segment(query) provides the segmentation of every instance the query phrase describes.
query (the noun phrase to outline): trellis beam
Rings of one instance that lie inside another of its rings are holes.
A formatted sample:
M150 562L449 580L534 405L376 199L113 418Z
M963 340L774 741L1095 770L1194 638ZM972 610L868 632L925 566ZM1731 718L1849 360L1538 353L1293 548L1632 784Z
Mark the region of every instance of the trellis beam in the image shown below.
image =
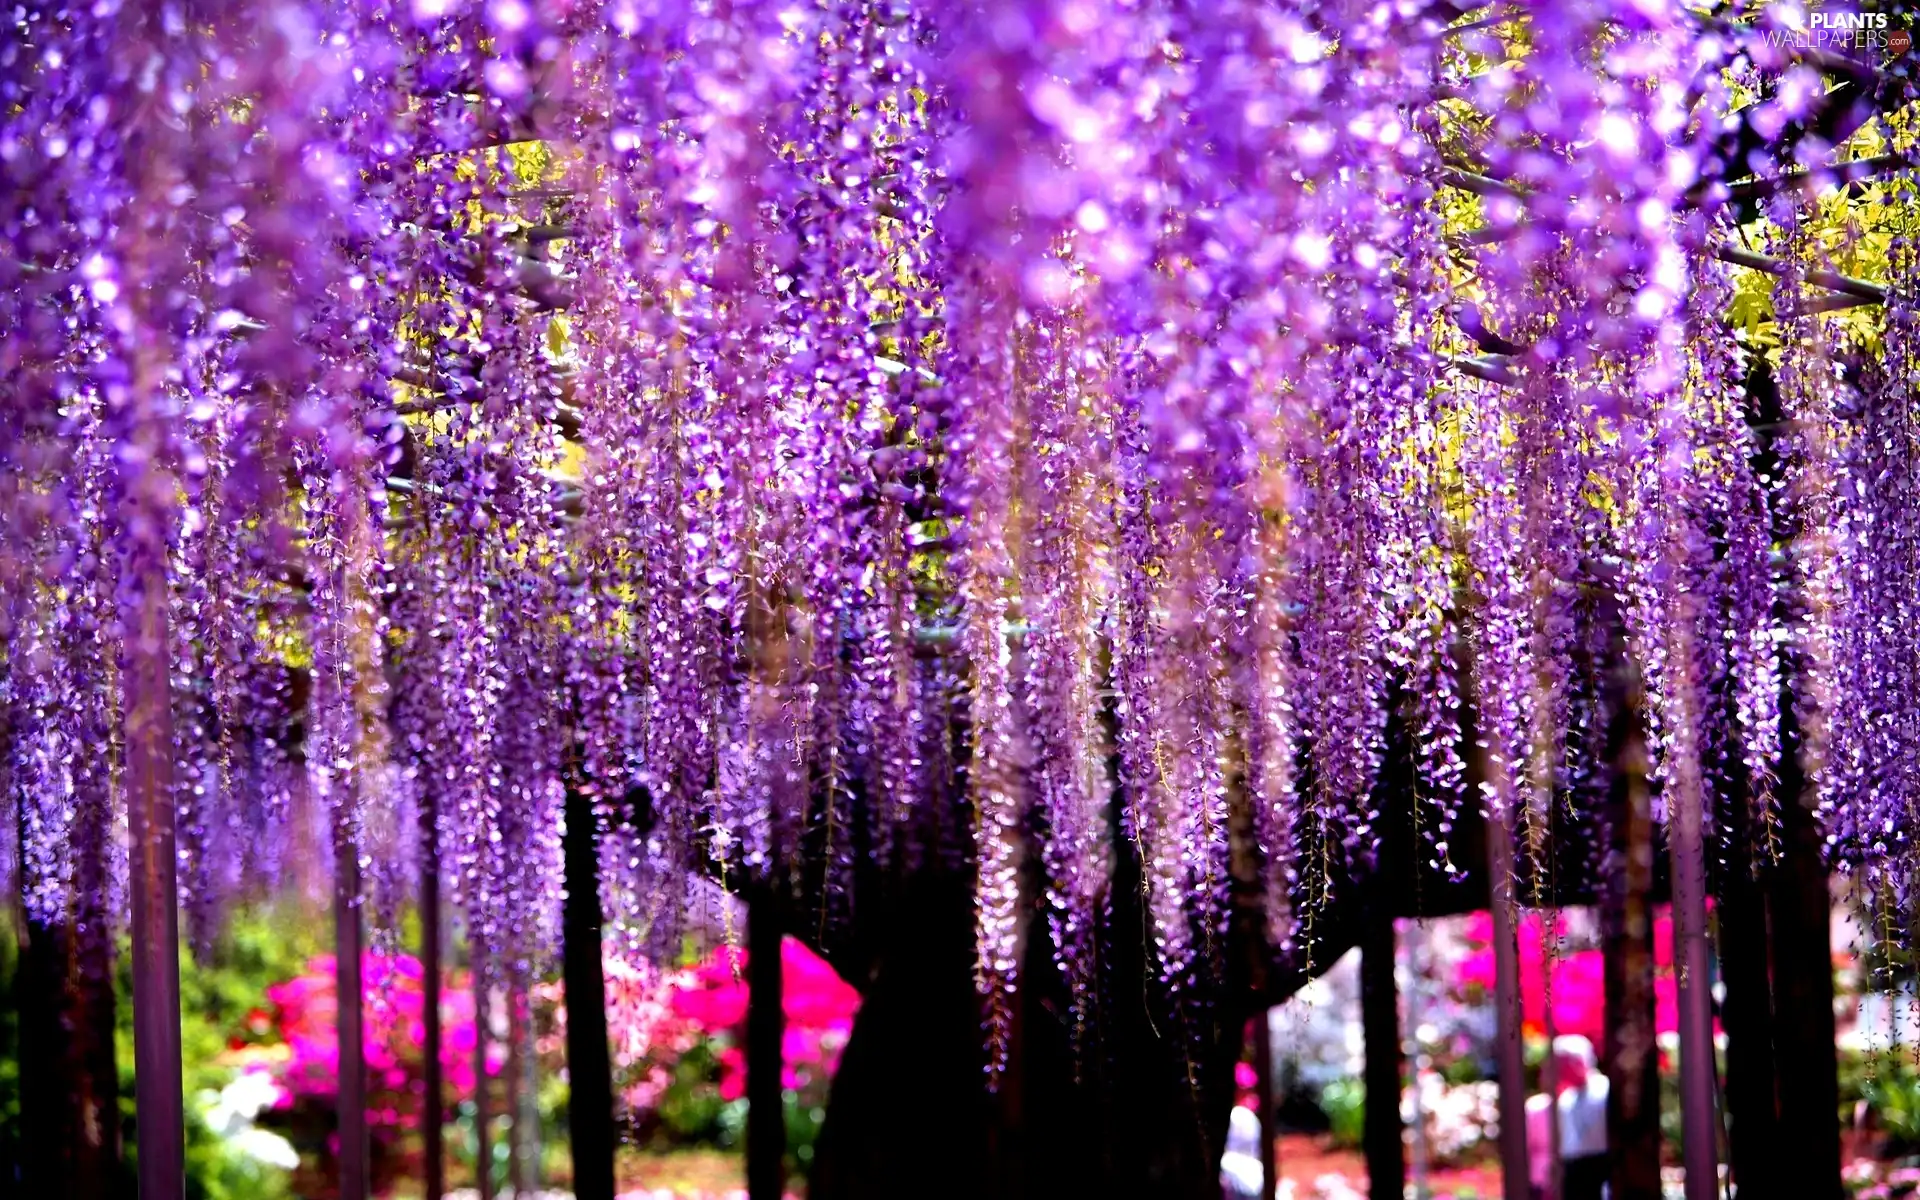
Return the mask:
M1805 271L1802 276L1808 283L1871 303L1884 303L1890 293L1886 286L1823 269ZM1792 275L1796 268L1789 261L1726 245L1716 245L1711 253L1721 261L1784 278Z

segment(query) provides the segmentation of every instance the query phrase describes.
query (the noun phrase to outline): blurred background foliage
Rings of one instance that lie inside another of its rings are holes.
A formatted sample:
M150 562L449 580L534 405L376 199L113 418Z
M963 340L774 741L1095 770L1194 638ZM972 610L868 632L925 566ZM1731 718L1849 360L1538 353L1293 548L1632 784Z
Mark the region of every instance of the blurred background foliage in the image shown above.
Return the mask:
M181 1003L187 1108L187 1195L194 1200L322 1200L332 1195L335 1058L330 914L320 905L297 899L236 907L218 939L183 956ZM622 1100L622 1182L717 1191L738 1186L746 1116L742 1046L746 994L741 962L725 949L663 967L608 959L614 987L609 1012ZM420 1145L417 1097L423 1094L418 1019L418 965L409 956L371 950L368 971L369 1062L374 1066L374 1174L383 1194L411 1195L400 1182L417 1180ZM790 1169L804 1177L822 1124L831 1076L857 1007L858 995L795 941L783 956L788 1020L785 1104ZM526 989L535 1059L528 1096L538 1121L533 1176L547 1186L569 1182L563 996L556 978L539 977ZM463 967L448 969L443 996L450 1185L475 1182L472 1003ZM0 1153L17 1150L21 1108L18 1027L19 930L0 921ZM116 1055L123 1180L131 1194L136 1144L129 955L123 945L116 952ZM491 1175L504 1188L515 1176L503 1017L496 1003L489 1071Z

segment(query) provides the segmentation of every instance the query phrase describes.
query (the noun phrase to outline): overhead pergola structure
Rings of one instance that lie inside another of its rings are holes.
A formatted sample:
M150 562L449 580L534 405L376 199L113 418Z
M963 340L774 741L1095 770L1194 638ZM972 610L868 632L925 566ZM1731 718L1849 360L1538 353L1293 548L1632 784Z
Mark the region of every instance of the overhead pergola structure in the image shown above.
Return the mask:
M778 1071L765 1071L765 1061L779 1062L777 934L784 929L817 943L869 994L869 1008L847 1058L849 1077L836 1089L836 1115L816 1185L824 1194L858 1194L901 1170L903 1151L927 1147L926 1130L902 1130L902 1118L879 1111L870 1073L888 1052L886 1037L924 1036L932 1022L901 1008L924 985L936 989L948 1037L976 1029L970 986L953 988L954 977L968 975L969 948L983 935L1001 936L1012 925L975 930L973 873L1003 869L1022 899L1003 916L1021 926L1047 911L1034 898L1054 885L1043 880L1017 881L1018 863L982 860L977 846L949 859L930 858L904 880L892 878L890 855L918 853L910 848L860 843L871 835L855 814L870 814L886 797L866 794L861 786L844 792L855 813L835 813L830 793L820 814L826 823L807 820L821 801L804 795L792 826L771 821L765 861L790 863L787 879L726 878L727 855L716 855L714 869L726 884L755 894L749 933L755 1000L751 1022L753 1125L749 1136L755 1194L778 1189ZM403 548L414 534L465 542L470 534L436 513L460 510L459 488L470 489L464 503L471 505L474 476L446 464L471 448L460 441L461 426L498 429L518 420L547 440L545 453L561 471L553 477L505 477L490 467L484 485L501 491L519 490L522 502L536 504L542 520L560 526L609 520L595 507L593 479L580 479L566 472L570 452L560 444L605 417L595 397L575 392L582 382L595 383L594 346L573 346L567 355L541 357L540 346L551 329L549 315L604 301L594 261L573 272L560 272L542 260L548 247L576 241L596 246L593 205L575 203L596 184L585 179L556 188L543 183L507 197L509 205L538 205L512 213L506 222L474 223L464 235L479 239L468 286L480 305L516 293L525 303L505 300L533 318L514 345L397 363L375 373L387 383L399 385L398 399L376 403L394 418L365 431L377 443L385 444L385 495L371 498L364 519L349 510L345 518L314 501L310 538L322 530L347 541L389 535ZM1403 871L1385 870L1364 889L1350 886L1332 889L1333 900L1314 907L1309 880L1292 899L1313 911L1319 925L1279 948L1268 943L1259 859L1265 836L1256 829L1243 788L1227 789L1234 794L1223 810L1235 826L1230 841L1233 953L1207 1008L1200 1001L1175 1001L1162 1013L1197 1028L1213 1029L1194 1046L1163 1048L1136 1071L1108 1044L1106 1069L1124 1075L1117 1093L1189 1110L1202 1134L1161 1162L1138 1146L1117 1161L1172 1172L1158 1181L1172 1194L1211 1178L1229 1095L1220 1068L1238 1053L1239 1017L1281 997L1355 941L1380 954L1382 924L1393 917L1479 906L1490 889L1501 922L1501 1008L1509 1061L1503 1062L1505 1113L1518 1116L1517 987L1513 976L1512 909L1532 887L1534 897L1596 896L1594 881L1541 879L1525 863L1509 870L1516 830L1499 818L1487 830L1487 863L1476 867L1468 833L1475 814L1462 812L1452 864L1463 871L1435 870L1418 848L1421 805L1413 800L1418 756L1390 732L1387 768L1376 790L1384 809L1378 823L1382 864L1412 854ZM178 1071L174 810L167 780L176 717L165 700L172 686L167 677L167 588L161 575L148 575L145 607L137 609L150 624L136 637L121 678L131 869L143 1195L173 1195L181 1121ZM1062 976L1044 937L1009 941L1024 958L1019 974L1032 982L1019 993L1019 1005L992 1018L996 1054L1002 1056L1000 1100L957 1099L962 1137L980 1125L995 1131L989 1165L1001 1190L1019 1191L1044 1178L1050 1169L1036 1142L1053 1114L1041 1102L1063 1096L1082 1102L1074 1042L1088 1019L1076 981ZM601 135L565 106L553 116L561 128L542 126L540 76L514 94L527 98L523 112L508 120L496 114L504 83L491 76L484 87L463 91L473 80L446 82L450 111L466 113L452 141L438 127L417 129L413 158L423 164L421 194L440 210L408 235L434 243L439 254L462 243L463 205L484 201L484 191L453 159L537 142L562 162L587 133ZM1868 118L1905 105L1905 76L1863 68L1850 60L1817 58L1835 83L1803 115L1765 138L1736 119L1722 138L1726 196L1716 199L1711 183L1695 202L1740 204L1762 201L1769 193L1843 183L1906 166L1899 156L1881 156L1862 164L1838 162L1799 174L1748 177L1755 147L1796 155L1802 145L1837 145ZM1710 1029L1707 1025L1705 859L1699 809L1682 805L1670 833L1675 906L1681 911L1686 987L1683 1064L1690 1195L1715 1187ZM596 849L587 830L639 819L642 823L665 810L645 793L595 795L569 765L565 795L551 799L555 809L565 808L565 845L551 845L552 857L565 866L567 900L563 917L568 994L577 1012L600 1010L584 997L600 988L598 960L602 938ZM1103 947L1098 968L1106 988L1152 973L1151 955L1137 944L1155 896L1149 860L1141 855L1137 830L1118 817L1110 830L1114 872L1105 882L1096 929L1081 932ZM596 1087L607 1076L604 1029L596 1031L590 1019L570 1023L570 1058L576 1101L573 1115L581 1199L611 1194L612 1096ZM1816 896L1824 919L1824 881L1812 815L1794 804L1803 787L1791 753L1781 760L1789 882L1774 885L1770 914L1775 930L1805 924L1804 940L1812 939ZM1652 846L1644 750L1633 732L1635 684L1606 677L1622 732L1610 738L1618 819L1608 825L1608 836L1621 840L1626 859L1638 863L1636 846ZM350 577L310 579L297 571L275 573L273 603L319 609L335 602L364 609L379 604L459 604L474 597L461 576L415 580L421 590L410 597L408 583L383 594ZM1804 316L1886 299L1883 286L1719 243L1711 251L1725 261L1794 280L1797 290L1794 311ZM1477 357L1456 357L1460 375L1499 387L1524 387L1547 359L1510 329L1505 335L1470 306L1454 310L1459 333L1481 352ZM900 323L885 331L883 349L899 356L875 352L870 388L911 394L920 386L947 387L919 358L924 341L938 323L926 313L906 312L865 322L869 327ZM360 994L355 975L364 889L356 865L368 853L354 819L335 823L342 998ZM952 546L948 516L976 510L928 493L921 481L900 484L903 496L893 499L916 520L906 533L915 549L942 555ZM862 179L854 208L925 238L934 218L920 195L896 196L896 188L913 189L881 176ZM980 622L917 621L909 653L983 661ZM500 414L491 388L504 360L536 358L549 386L533 412ZM366 1165L360 1132L365 1097L356 1095L352 1071L342 1071L342 1194L365 1194ZM1773 962L1774 1002L1760 1007L1782 1029L1819 1007L1801 993L1814 986L1799 963ZM1523 209L1542 194L1538 188L1460 163L1446 168L1438 182L1485 197L1500 196ZM1627 871L1619 895L1606 893L1613 919L1624 924L1644 920L1654 881ZM1030 626L1004 605L985 629L992 643L1009 646L1007 653L1017 665L1025 653ZM1157 1003L1109 1016L1123 1045L1134 1051L1150 1039ZM1110 1146L1117 1128L1137 1131L1138 1120L1109 1111L1074 1130L1074 1144ZM362 736L354 730L302 729L275 737L292 745L291 756L311 755L317 736L333 750ZM932 823L948 836L961 837L968 821L982 819L966 795L956 790L936 793L952 810ZM537 547L508 553L465 552L469 572L522 569ZM1731 931L1737 906L1731 902L1721 911L1730 996L1735 956L1731 946L1756 928L1748 909L1747 924ZM434 812L436 789L421 790L421 832L429 848L449 824ZM436 909L441 857L430 852L422 856L422 910ZM1524 222L1500 224L1465 237L1476 246L1497 247L1522 234ZM358 1057L356 1004L341 1004L341 1045L344 1062ZM968 754L954 756L977 776L990 747L962 716L957 727L974 740ZM461 886L470 907L499 902L503 897L472 881L471 863L463 858ZM1519 1122L1509 1119L1505 1158L1509 1178L1524 1178ZM392 701L396 726L423 739L441 716L407 730L409 696L402 682ZM959 1079L981 1066L953 1041L939 1052ZM1753 425L1767 427L1781 421L1760 402L1769 386L1761 375L1752 391L1756 406L1747 415ZM708 284L725 285L754 267L722 255ZM1641 974L1623 969L1620 988L1650 1000L1650 961ZM1398 1130L1371 1139L1375 1167L1398 1155ZM291 689L320 691L328 686L323 661L301 672ZM556 742L559 754L589 756L595 749L569 727ZM1464 754L1469 784L1487 785L1492 770L1483 755ZM878 30L911 23L909 16L873 7L865 16ZM437 981L438 922L422 920L423 932L432 929L422 953ZM1617 1145L1635 1122L1643 1134L1647 1108L1619 1114ZM1780 1090L1783 1105L1819 1099L1831 1090ZM1756 1145L1736 1111L1734 1157ZM1617 616L1595 622L1615 651L1620 649ZM1837 1174L1817 1155L1817 1187L1837 1187ZM1172 1078L1152 1078L1171 1053L1186 1069ZM1746 1040L1733 1029L1733 1010L1748 998L1730 999L1726 1016L1737 1047ZM302 464L306 487L324 478L324 467ZM1322 827L1295 834L1309 845L1332 836ZM1630 1040L1608 1050L1610 1064L1636 1051ZM526 575L530 587L579 582ZM1474 707L1467 705L1465 745L1473 745ZM383 569L406 575L405 550ZM886 445L863 450L867 462L897 449ZM1616 1189L1616 1195L1643 1195L1644 1181ZM725 335L723 330L691 329L689 340ZM1544 833L1548 846L1570 834L1550 826ZM367 708L370 724L385 725L388 714ZM398 190L409 186L404 170L387 181ZM936 423L933 433L958 436L955 427ZM1747 979L1764 979L1764 956ZM105 855L105 838L93 839L94 854ZM1376 1017L1384 1012L1376 993L1369 1007ZM750 180L747 159L731 163ZM437 322L421 316L417 328L430 330ZM1751 973L1757 965L1750 955L1739 966ZM1722 883L1738 890L1737 870ZM803 840L784 848L783 832ZM429 756L440 747L425 743L417 749ZM1404 850L1393 835L1405 824ZM260 322L261 333L276 334L271 322ZM431 1082L439 1055L429 1052ZM876 914L871 901L884 897L886 905ZM1126 930L1136 931L1131 959ZM356 705L390 703L364 697Z

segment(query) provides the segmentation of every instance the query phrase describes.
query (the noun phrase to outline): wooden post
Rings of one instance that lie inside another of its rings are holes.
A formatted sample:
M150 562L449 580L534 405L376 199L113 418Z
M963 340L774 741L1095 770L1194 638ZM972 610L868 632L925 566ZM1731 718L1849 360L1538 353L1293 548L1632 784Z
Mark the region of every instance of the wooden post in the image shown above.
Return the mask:
M474 980L474 1188L480 1192L480 1200L493 1200L493 1143L492 1134L493 1108L486 1084L486 1045L488 1041L488 1027L493 1019L488 988L488 953L478 934L468 926L468 957L471 961Z
M1392 917L1381 913L1366 914L1361 953L1361 999L1364 1046L1364 1075L1365 1097L1363 1140L1369 1179L1369 1193L1373 1200L1403 1200L1405 1180L1404 1130L1399 1105L1402 1081L1402 1052L1395 975L1395 932Z
M1682 1155L1686 1173L1685 1200L1716 1200L1719 1190L1716 1140L1719 1126L1716 1110L1717 1075L1713 1047L1703 831L1703 793L1697 788L1674 788L1669 817L1669 840L1673 888L1673 955L1677 975L1682 1125Z
M339 1137L339 1183L341 1200L369 1200L370 1183L365 1054L364 1047L362 960L363 937L361 919L358 850L344 816L336 818L335 857L336 1025L338 1048L337 1128Z
M441 1008L443 969L442 917L437 788L430 783L423 790L423 802L420 819L421 861L419 908L423 989L423 1069L424 1091L422 1116L425 1200L443 1200L446 1189L445 1167L443 1034Z
M1609 1190L1612 1200L1661 1200L1658 1055L1655 1033L1656 1009L1651 900L1654 866L1651 811L1644 740L1639 721L1638 683L1630 681L1614 718L1609 862L1602 902L1605 984L1605 1032L1602 1063L1609 1078L1608 1144L1611 1167Z
M171 792L172 740L170 714L168 591L164 565L157 551L148 551L151 561L135 576L139 595L127 617L131 630L123 675L126 767L124 780L128 825L139 1197L143 1200L181 1200L184 1194L184 1100L182 1079L175 816Z
M1490 901L1495 953L1496 1055L1499 1090L1500 1155L1504 1195L1515 1197L1530 1195L1529 1160L1526 1141L1524 1064L1521 1037L1522 1019L1516 920L1519 915L1513 880L1514 845L1509 813L1489 813L1486 820L1489 842L1488 868L1491 888Z
M526 965L529 948L524 943L508 973L506 996L508 1027L508 1089L510 1118L510 1170L516 1198L528 1196L539 1188L539 1115L536 1095L537 1077Z
M563 913L563 975L567 1008L567 1053L570 1088L570 1129L576 1200L613 1200L615 1142L611 1070L602 957L602 918L594 813L590 795L577 786L568 786L565 803L564 863L566 891Z
M781 943L783 938L771 887L758 891L749 906L748 925L749 946L747 962L749 1001L746 1055L748 1107L747 1144L748 1200L781 1200L785 1190L785 1131L782 1079L783 1008Z

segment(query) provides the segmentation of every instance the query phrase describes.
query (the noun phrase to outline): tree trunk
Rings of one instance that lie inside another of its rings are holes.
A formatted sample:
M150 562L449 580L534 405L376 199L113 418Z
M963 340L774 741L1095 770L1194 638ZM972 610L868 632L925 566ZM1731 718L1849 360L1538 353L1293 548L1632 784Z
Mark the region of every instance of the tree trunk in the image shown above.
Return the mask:
M1805 775L1804 746L1793 695L1806 681L1805 663L1789 658L1782 685L1783 751L1775 794L1780 798L1781 858L1765 888L1772 954L1773 1008L1779 1127L1793 1142L1778 1160L1778 1194L1798 1200L1834 1200L1842 1194L1837 1060L1830 919L1832 903L1820 829L1813 810L1817 799ZM1776 382L1764 357L1755 357L1747 382L1749 419L1762 425L1755 467L1766 475L1780 479L1780 458L1775 445L1784 411ZM1790 513L1776 511L1773 534L1777 542L1791 546L1802 535Z
M85 932L66 923L27 921L15 982L18 1008L21 1183L23 1196L59 1196L73 1200L104 1200L117 1192L119 1113L113 1042L114 1003L110 946L92 932L104 928L97 921Z
M1636 693L1621 704L1614 720L1614 765L1610 802L1610 843L1601 912L1605 979L1605 1034L1602 1060L1610 1085L1608 1100L1608 1147L1611 1160L1610 1200L1661 1200L1658 1054L1656 1042L1652 894L1654 878L1653 824L1646 776L1647 764Z
M1402 1083L1402 1052L1395 973L1395 931L1392 916L1383 914L1368 915L1361 959L1361 1001L1365 1059L1364 1072L1365 1098L1363 1140L1369 1180L1369 1193L1373 1200L1401 1200L1404 1194L1405 1161L1400 1102Z
M83 807L80 820L93 826L76 831L76 851L81 860L74 884L73 919L37 920L27 912L24 893L30 868L16 863L22 894L17 897L17 953L13 990L17 1005L17 1094L21 1100L17 1151L23 1196L59 1195L77 1200L103 1200L118 1193L119 1141L118 1082L114 1043L115 1001L110 923L102 901L106 893L106 813L104 804ZM15 845L24 845L24 822L17 822L21 831Z
M748 1102L747 1147L747 1179L749 1200L780 1200L785 1190L786 1137L783 1098L783 1063L782 930L776 910L776 899L770 889L758 892L749 907L748 922L749 950L747 962L749 1001L746 1055Z
M569 1123L576 1200L613 1200L615 1189L615 1139L611 1065L602 956L602 916L594 814L590 795L576 787L567 789L564 852L566 894L563 913L563 971L567 1010L567 1057L570 1088Z
M878 950L871 961L837 967L861 986L863 1000L835 1077L809 1180L809 1200L848 1200L891 1195L967 1200L989 1194L985 1166L988 1112L979 1029L980 1014L972 977L973 939L972 895L968 882L932 868L910 882L887 909L873 913ZM903 1103L900 1088L907 1070L914 1080L914 1100Z
M1737 860L1729 866L1721 888L1722 902L1718 912L1722 974L1725 986L1722 1019L1728 1039L1726 1055L1726 1104L1729 1127L1729 1156L1733 1181L1741 1200L1761 1200L1779 1193L1780 1135L1775 1087L1774 1034L1769 975L1765 897L1747 862ZM1734 835L1744 843L1747 830L1739 828Z
M429 784L421 816L422 844L419 913L422 943L421 952L423 979L423 1064L424 1088L422 1116L425 1200L443 1200L446 1190L445 1167L443 1038L441 1008L443 964L437 791Z
M1781 1129L1792 1133L1792 1153L1780 1156L1781 1194L1800 1200L1833 1200L1842 1194L1830 920L1831 901L1812 797L1791 751L1784 757L1782 779L1783 860L1768 890L1774 953L1774 986Z
M1273 1061L1270 1011L1262 1006L1253 1017L1254 1049L1254 1063L1256 1071L1256 1094L1261 1142L1259 1147L1262 1187L1261 1200L1275 1200L1278 1193L1276 1143L1275 1101L1273 1087Z

